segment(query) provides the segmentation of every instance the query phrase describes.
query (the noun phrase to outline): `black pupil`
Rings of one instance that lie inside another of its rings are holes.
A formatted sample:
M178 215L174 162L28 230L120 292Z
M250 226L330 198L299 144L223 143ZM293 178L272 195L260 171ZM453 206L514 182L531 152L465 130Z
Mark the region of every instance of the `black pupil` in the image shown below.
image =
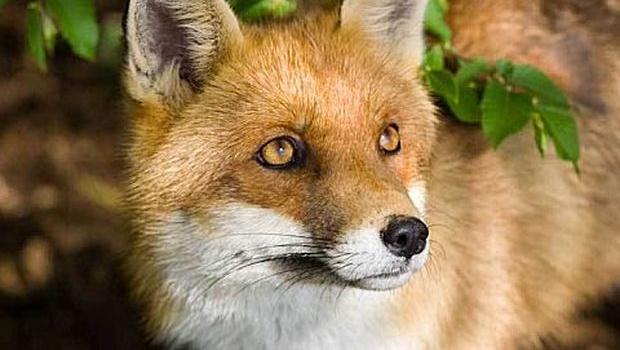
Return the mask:
M397 136L397 131L392 127L388 127L390 128L386 129L384 134L385 140L386 145L385 146L388 150L392 150L398 146L393 144L395 143Z

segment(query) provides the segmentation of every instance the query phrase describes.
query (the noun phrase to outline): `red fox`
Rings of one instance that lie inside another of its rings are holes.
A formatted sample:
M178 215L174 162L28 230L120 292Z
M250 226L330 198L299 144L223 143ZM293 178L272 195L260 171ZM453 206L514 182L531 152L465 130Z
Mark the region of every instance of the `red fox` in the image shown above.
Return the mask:
M509 349L542 347L549 336L571 344L590 330L577 319L578 311L620 279L620 73L618 33L620 16L613 2L591 1L451 0L450 22L455 30L455 47L467 56L503 57L540 66L565 87L584 116L580 121L583 156L581 177L554 157L541 160L528 133L511 138L497 151L488 145L479 130L440 116L418 76L424 50L423 19L427 0L345 0L338 11L313 14L299 19L263 25L241 25L224 0L130 0L126 20L127 51L125 81L132 120L127 198L135 237L127 260L134 293L145 304L147 328L157 342L199 349Z

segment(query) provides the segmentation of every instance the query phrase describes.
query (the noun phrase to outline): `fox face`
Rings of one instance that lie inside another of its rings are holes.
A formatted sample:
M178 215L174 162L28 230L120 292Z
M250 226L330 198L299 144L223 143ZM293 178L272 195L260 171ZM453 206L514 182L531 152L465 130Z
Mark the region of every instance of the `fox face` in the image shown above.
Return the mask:
M278 288L290 284L317 285L382 290L403 286L425 263L429 253L429 229L425 220L426 185L436 122L431 103L415 74L422 48L420 26L423 1L413 1L398 13L382 18L375 17L377 2L346 1L340 18L329 16L303 22L241 29L227 5L220 1L184 1L185 7L171 1L132 1L127 19L128 61L126 80L134 119L130 203L135 214L136 254L146 257L139 263L150 265L175 294L215 295L261 287Z

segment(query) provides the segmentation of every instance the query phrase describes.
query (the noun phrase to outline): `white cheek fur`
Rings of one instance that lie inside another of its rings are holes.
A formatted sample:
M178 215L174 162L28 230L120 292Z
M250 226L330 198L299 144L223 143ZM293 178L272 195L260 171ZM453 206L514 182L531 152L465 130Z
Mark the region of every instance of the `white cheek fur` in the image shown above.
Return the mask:
M224 207L220 207L210 212L208 221L202 222L181 213L176 213L170 218L158 237L157 253L160 257L161 267L170 283L173 292L177 290L184 294L191 293L203 293L216 278L223 278L219 283L223 287L251 281L258 275L271 273L272 270L268 263L261 263L245 267L244 261L258 261L274 255L300 252L311 239L305 234L301 225L270 210L241 204L233 204Z

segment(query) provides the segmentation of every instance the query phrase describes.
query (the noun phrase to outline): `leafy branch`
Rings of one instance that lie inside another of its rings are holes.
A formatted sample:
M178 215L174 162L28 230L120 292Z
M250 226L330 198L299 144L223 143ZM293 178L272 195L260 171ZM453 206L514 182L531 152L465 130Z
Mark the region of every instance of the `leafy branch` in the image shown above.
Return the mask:
M460 56L450 45L452 33L444 18L448 8L448 0L431 0L427 9L425 29L438 40L426 53L423 65L424 78L432 93L438 96L454 117L464 123L481 125L485 137L496 149L508 137L519 132L529 124L533 126L535 143L542 157L546 154L548 147L548 139L552 140L558 157L572 163L576 171L579 172L580 147L576 120L565 94L553 81L537 68L527 65L516 64L508 60L501 60L491 63L479 58L469 59Z
M77 56L90 61L94 60L99 39L99 26L96 21L95 10L92 0L43 0L30 2L27 8L26 27L26 40L28 50L38 67L43 71L47 71L47 56L53 54L59 33L68 43L72 50ZM5 2L8 0L0 0Z

